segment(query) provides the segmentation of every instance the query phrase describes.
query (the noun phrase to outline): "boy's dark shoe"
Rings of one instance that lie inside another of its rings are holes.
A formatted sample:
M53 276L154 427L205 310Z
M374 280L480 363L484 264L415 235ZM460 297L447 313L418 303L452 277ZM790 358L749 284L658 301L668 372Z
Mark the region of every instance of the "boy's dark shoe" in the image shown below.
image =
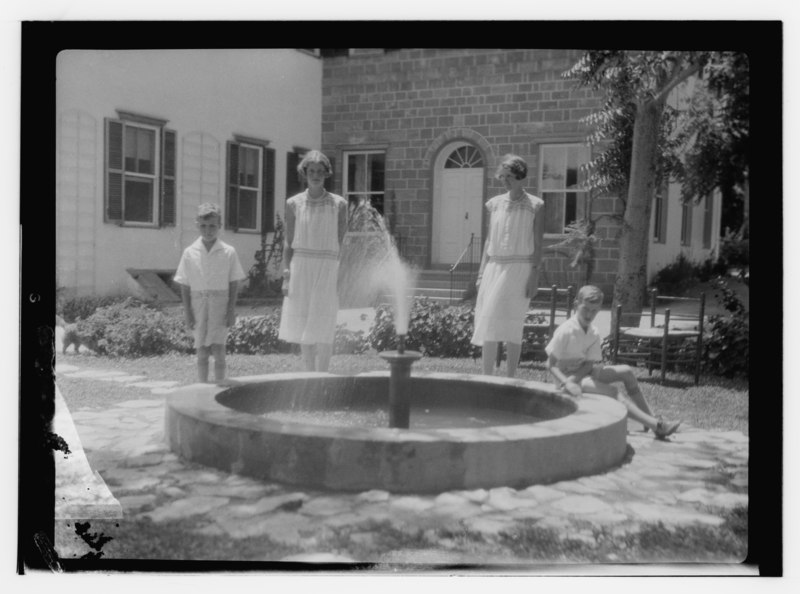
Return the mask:
M656 439L662 440L676 432L683 421L669 422L659 419L656 427L654 432Z

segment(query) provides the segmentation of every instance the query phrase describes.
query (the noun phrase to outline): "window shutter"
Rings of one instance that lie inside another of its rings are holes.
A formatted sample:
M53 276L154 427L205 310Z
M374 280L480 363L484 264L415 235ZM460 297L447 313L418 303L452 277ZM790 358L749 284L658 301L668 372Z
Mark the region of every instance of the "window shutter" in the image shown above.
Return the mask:
M274 230L274 212L275 190L275 149L263 147L262 184L262 216L261 227L262 233Z
M332 173L330 177L326 178L324 185L327 191L335 193L335 183L336 165L336 161L334 157L329 157L331 168Z
M109 118L105 118L105 129L106 145L105 156L106 162L105 221L119 224L123 223L123 141L124 127L122 121Z
M287 199L302 191L302 181L296 167L299 165L301 158L300 154L296 152L288 152L287 155L286 182L286 197Z
M230 141L227 141L227 160L228 166L226 204L226 228L236 231L238 226L238 144Z
M162 133L162 168L161 191L161 206L160 210L162 226L175 226L176 220L176 132L172 130L164 129Z

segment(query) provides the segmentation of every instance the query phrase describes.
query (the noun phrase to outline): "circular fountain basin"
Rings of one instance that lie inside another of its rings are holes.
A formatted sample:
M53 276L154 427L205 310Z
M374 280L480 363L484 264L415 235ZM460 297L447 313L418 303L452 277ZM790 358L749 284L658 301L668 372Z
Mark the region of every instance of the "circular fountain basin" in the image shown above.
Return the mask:
M228 388L198 383L169 395L166 407L166 436L171 449L185 459L238 474L305 487L349 491L381 489L393 492L424 493L505 486L517 488L602 472L623 462L626 451L626 410L618 401L602 396L586 395L576 401L556 392L552 385L532 381L445 373L414 373L410 379L410 428L388 428L389 371L341 377L325 373L293 373L238 378Z

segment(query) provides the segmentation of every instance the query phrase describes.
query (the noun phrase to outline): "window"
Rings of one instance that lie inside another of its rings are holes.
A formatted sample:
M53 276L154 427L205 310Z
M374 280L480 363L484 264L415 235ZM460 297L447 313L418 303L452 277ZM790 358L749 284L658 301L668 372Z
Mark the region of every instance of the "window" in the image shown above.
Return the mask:
M106 118L105 123L105 221L128 226L166 226L175 224L176 199L175 190L175 132L164 128L165 121L121 112L120 119Z
M654 195L653 216L653 238L656 243L666 243L667 217L667 188L663 187Z
M712 241L713 206L713 195L707 195L704 200L704 209L703 232L703 249L710 249Z
M227 143L227 168L228 176L226 206L226 227L239 232L266 232L274 230L274 182L275 150L267 147L267 141L237 139Z
M345 197L350 205L356 205L364 200L369 200L374 208L384 215L385 165L385 153L381 151L355 151L344 153L345 162L344 171L345 178L343 186Z
M682 203L682 211L681 234L680 241L682 246L691 246L692 224L692 212L693 210L691 201L686 201Z
M545 234L563 234L569 224L584 217L586 210L586 202L588 194L583 188L585 177L580 167L589 161L589 148L580 144L563 144L561 145L544 145L540 146L539 188L540 194L545 203Z
M452 152L445 163L444 168L448 169L453 168L479 168L483 167L483 160L479 151L473 146L466 145L459 148Z

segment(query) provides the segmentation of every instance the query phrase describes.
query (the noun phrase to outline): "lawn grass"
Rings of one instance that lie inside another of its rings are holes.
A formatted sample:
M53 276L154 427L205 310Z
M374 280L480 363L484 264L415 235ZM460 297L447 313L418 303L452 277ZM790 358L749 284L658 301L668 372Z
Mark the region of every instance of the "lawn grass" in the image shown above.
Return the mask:
M649 376L646 369L634 370L642 385L642 390L655 413L670 419L682 419L687 425L710 430L738 430L748 436L749 386L747 381L703 376L698 386L694 385L692 376L673 373L668 374L667 381L661 386L656 375ZM194 356L173 354L133 359L68 354L59 356L58 362L83 368L119 371L132 375L143 376L148 380L175 381L183 385L197 382ZM118 402L140 398L164 399L164 395L152 394L148 388L128 387L121 383L69 377L60 374L57 383L71 411L83 408L104 408ZM290 354L272 355L244 355L234 354L227 357L229 377L234 377L304 371L300 356ZM388 369L387 363L373 351L359 355L337 355L332 358L330 372L335 374L350 375L371 371ZM480 361L469 358L423 358L414 365L413 370L473 374L480 374ZM543 363L527 361L519 366L517 378L547 382L549 378Z
M729 510L717 510L724 521L720 526L697 525L669 527L660 522L645 522L635 530L620 531L604 527L575 524L573 535L563 535L557 530L540 526L534 520L525 520L493 538L463 527L402 530L386 520L358 526L355 533L347 526L321 531L315 539L314 549L330 552L365 563L397 563L398 558L428 559L430 564L443 557L453 562L489 564L586 563L740 563L747 555L747 508L740 506ZM137 560L180 561L273 562L290 556L307 552L302 544L287 545L274 541L265 535L234 539L210 529L214 525L195 518L159 523L144 518L129 520L91 520L90 533L105 540L100 553L92 553L96 558Z

